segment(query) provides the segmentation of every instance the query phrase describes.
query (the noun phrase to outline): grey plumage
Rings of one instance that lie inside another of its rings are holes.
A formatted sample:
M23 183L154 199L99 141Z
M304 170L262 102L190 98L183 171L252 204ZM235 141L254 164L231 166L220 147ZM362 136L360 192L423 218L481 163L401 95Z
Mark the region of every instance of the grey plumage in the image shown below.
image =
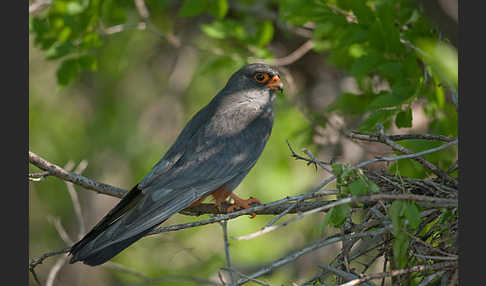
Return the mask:
M274 89L255 80L255 73L267 73L270 77L278 76L278 72L270 66L262 64L251 64L242 68L232 75L227 84L217 95L188 122L174 143L163 157L139 183L81 240L72 247L69 253L73 255L69 263L80 261L92 266L102 264L139 239L173 215L222 186L228 191L235 189L254 165L261 154L272 130L273 120L273 101L276 95ZM276 87L281 89L281 83Z

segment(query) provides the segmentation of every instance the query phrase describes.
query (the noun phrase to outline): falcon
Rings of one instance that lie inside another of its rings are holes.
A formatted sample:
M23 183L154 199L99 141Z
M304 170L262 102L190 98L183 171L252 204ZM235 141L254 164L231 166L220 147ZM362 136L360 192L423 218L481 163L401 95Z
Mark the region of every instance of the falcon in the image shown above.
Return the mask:
M250 208L250 203L261 203L258 199L252 198L245 200L233 194L233 190L238 186L258 160L270 136L273 124L273 102L277 95L276 90L283 91L283 85L278 71L269 65L256 63L244 66L232 75L223 89L204 107L196 113L183 129L171 147L140 182L133 187L84 237L70 248L70 263L81 261L85 264L92 266L103 264L141 238L173 215L188 207L199 205L207 196L212 196L218 208L222 211L222 204L230 198L235 202L226 209L227 213L242 208Z

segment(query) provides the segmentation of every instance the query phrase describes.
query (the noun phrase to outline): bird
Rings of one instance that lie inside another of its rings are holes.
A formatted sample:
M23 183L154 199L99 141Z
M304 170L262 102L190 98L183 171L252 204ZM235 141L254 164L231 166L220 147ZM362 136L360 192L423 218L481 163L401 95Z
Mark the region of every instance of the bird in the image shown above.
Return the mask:
M186 208L200 204L205 198L212 196L219 210L223 209L223 203L227 203L230 198L235 202L226 209L226 212L249 208L251 203L261 204L257 198L242 199L232 192L244 179L260 157L269 138L273 127L273 103L279 91L283 93L283 83L277 68L263 63L254 63L243 66L230 77L224 87L202 108L189 120L166 153L140 181L83 237L69 248L70 264L80 261L87 265L92 266L103 264L140 239L173 215Z

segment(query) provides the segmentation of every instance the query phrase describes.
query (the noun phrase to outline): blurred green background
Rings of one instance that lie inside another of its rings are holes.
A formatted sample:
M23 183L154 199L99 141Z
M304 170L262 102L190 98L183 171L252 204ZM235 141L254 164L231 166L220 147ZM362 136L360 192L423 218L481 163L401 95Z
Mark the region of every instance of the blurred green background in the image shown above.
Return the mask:
M235 192L242 197L252 196L268 202L308 191L329 175L293 159L285 141L289 140L296 151L309 147L319 159L353 163L390 152L372 144L357 144L345 138L340 131L354 129L373 130L375 122L382 122L390 133L428 132L457 137L457 112L453 104L457 96L457 50L429 21L415 1L202 1L145 1L150 19L144 29L134 28L145 19L133 0L84 1L54 0L48 7L30 12L29 63L29 149L49 161L61 166L86 160L88 165L83 175L98 181L126 189L133 187L165 153L187 121L221 89L234 71L249 62L286 58L312 39L313 49L281 67L286 91L275 102L275 123L271 137L259 161ZM147 237L134 244L112 260L152 278L196 277L219 283L218 271L226 265L222 232L218 223L205 226ZM49 218L58 218L72 239L77 241L79 228L66 184L58 178L48 177L43 181L29 183L29 258L67 247ZM233 267L247 274L322 237L318 229L323 215L318 214L249 241L229 240ZM53 285L190 285L199 283L185 280L146 283L139 277L105 267L89 267L79 263L63 265ZM317 273L319 260L326 261L336 253L337 247L331 244L263 277L271 285L301 284ZM87 231L119 200L77 187ZM265 225L272 216L258 216L253 219L246 216L229 221L229 237L252 233ZM403 160L391 168L407 176L426 177L427 173L412 161ZM427 158L441 167L449 166L457 157L456 151L448 149ZM59 256L53 256L36 268L40 280L45 281ZM178 214L169 219L164 225L200 220L210 216L192 217ZM433 147L429 142L405 142L407 148L418 151ZM229 273L221 271L227 282ZM30 166L30 172L38 172L37 168ZM42 1L30 1L31 6ZM388 166L377 164L376 169Z

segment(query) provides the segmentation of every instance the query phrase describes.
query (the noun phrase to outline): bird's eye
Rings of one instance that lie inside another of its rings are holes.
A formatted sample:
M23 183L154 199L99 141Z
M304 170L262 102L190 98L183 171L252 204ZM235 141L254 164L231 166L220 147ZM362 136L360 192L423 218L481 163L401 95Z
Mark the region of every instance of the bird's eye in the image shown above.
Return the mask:
M255 81L259 82L260 83L266 82L269 78L269 75L266 73L256 73L254 76Z

